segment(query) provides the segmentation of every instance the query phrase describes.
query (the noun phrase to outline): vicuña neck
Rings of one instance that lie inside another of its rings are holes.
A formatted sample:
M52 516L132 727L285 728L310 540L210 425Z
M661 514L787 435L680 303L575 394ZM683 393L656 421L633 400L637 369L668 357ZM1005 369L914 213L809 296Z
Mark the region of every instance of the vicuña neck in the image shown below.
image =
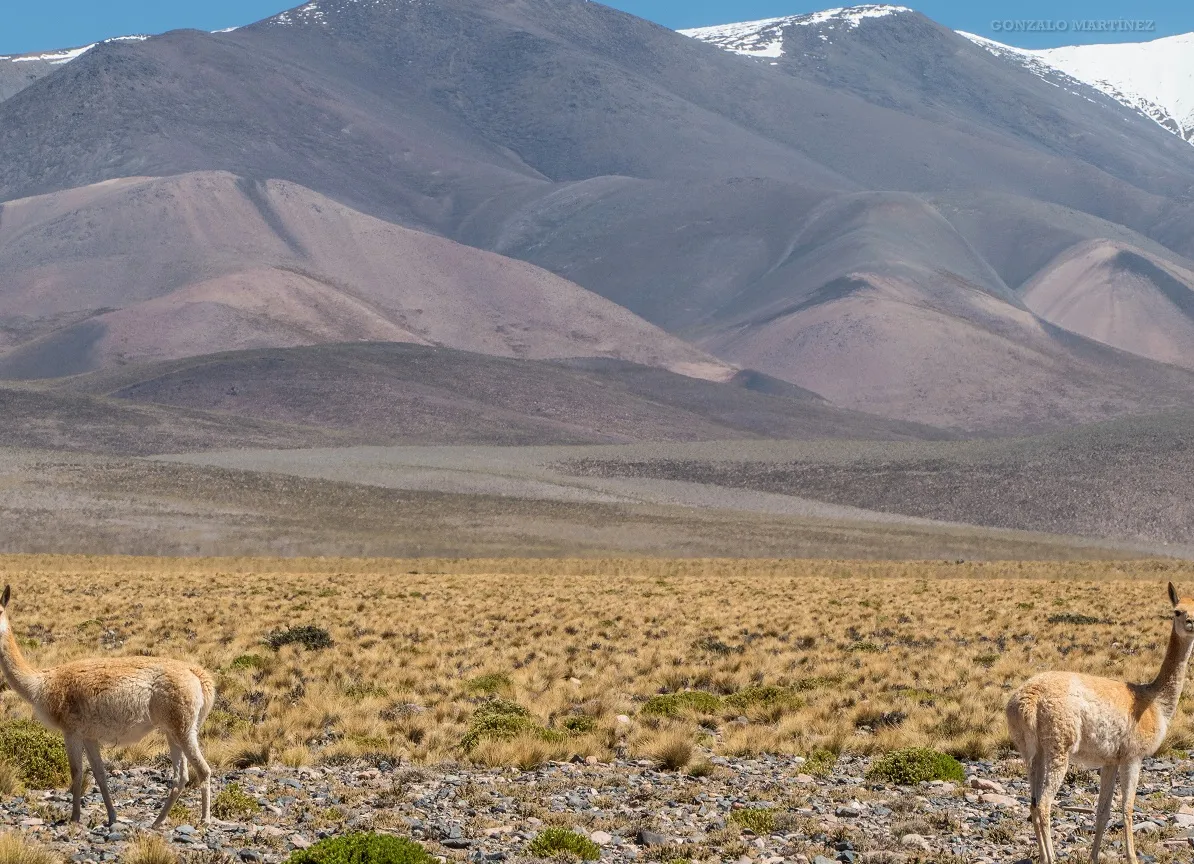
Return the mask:
M40 679L39 673L25 659L15 638L6 615L0 622L0 668L9 686L27 701L33 701L37 685Z
M1169 720L1174 716L1184 686L1191 649L1194 645L1194 640L1181 640L1175 628L1171 633L1168 648L1161 668L1151 687L1156 694L1158 703Z

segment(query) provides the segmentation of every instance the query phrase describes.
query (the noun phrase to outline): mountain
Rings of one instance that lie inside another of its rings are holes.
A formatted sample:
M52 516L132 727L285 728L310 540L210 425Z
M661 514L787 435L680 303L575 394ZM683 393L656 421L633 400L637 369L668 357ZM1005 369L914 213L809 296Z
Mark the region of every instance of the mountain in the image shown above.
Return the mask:
M1194 32L1143 42L1082 45L1036 50L1019 49L971 34L963 34L996 55L1014 58L1047 80L1059 80L1058 73L1085 84L1150 118L1164 128L1194 144Z
M96 46L97 42L88 45L46 52L0 56L0 101L3 101L63 65L81 56ZM143 41L149 37L141 35L115 37L104 42Z
M1062 314L1050 270L1081 243L1119 243L1180 283L1194 253L1194 150L1150 120L1082 84L1063 88L906 8L867 6L726 29L709 44L586 0L439 0L433 2L321 0L228 33L186 31L97 45L0 103L0 374L24 379L229 351L386 339L528 359L605 357L723 381L742 368L819 393L839 407L972 432L1022 431L1194 405L1194 372L1168 364L1173 352L1090 325L1100 313ZM1136 314L1180 345L1163 320L1185 295L1151 275ZM1079 270L1097 293L1127 277L1110 267Z
M710 382L620 360L598 359L554 361L520 360L422 345L387 343L357 343L233 352L152 363L137 363L53 382L0 386L6 424L0 430L0 443L112 453L146 453L225 448L232 446L287 447L374 444L479 444L525 445L667 441L728 440L777 436L794 439L847 438L879 440L941 439L941 431L833 407L816 395L754 373L740 373L726 382Z
M253 181L210 171L159 178L129 178L7 203L0 210L0 326L14 348L0 358L0 375L10 379L55 377L137 360L170 359L229 350L363 340L383 340L470 348L497 355L535 358L583 356L614 357L727 379L734 370L603 298L536 267L368 217L303 188L280 181Z

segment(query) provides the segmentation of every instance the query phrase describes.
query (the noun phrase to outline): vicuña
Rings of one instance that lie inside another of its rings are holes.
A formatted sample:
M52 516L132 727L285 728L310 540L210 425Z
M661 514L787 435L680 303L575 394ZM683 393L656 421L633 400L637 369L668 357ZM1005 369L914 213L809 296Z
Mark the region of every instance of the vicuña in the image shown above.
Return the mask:
M211 674L196 664L163 658L141 657L82 659L39 671L26 661L13 634L7 610L11 592L7 585L0 600L0 665L8 685L30 704L40 722L63 733L71 772L72 821L80 822L84 777L83 754L87 756L103 797L109 825L116 823L116 813L109 790L100 750L101 744L134 744L155 728L164 732L175 774L167 798L153 826L161 824L189 781L188 764L192 766L201 784L203 823L210 819L210 769L199 747L198 733L215 699L215 685Z
M1082 767L1100 769L1100 789L1091 861L1097 864L1117 780L1121 788L1126 852L1130 864L1136 864L1132 818L1142 759L1158 752L1177 709L1194 640L1194 598L1179 598L1172 582L1167 588L1174 611L1168 648L1159 673L1151 683L1133 684L1082 674L1055 671L1042 673L1025 682L1012 696L1006 710L1010 737L1027 764L1031 793L1031 816L1042 864L1057 862L1050 822L1052 804L1071 761Z

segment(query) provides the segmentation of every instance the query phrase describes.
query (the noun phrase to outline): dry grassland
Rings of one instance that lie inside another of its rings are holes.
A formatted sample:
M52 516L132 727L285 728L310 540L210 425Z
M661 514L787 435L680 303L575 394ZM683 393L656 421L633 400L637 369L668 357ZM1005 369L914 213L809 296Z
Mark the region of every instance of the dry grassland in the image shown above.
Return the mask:
M549 758L629 752L678 766L701 763L701 744L723 754L875 752L920 743L972 758L994 755L1007 746L1002 712L1009 690L1034 671L1058 667L1138 680L1151 678L1160 662L1168 632L1167 579L1194 593L1194 565L1176 562L1000 563L689 560L209 560L16 556L0 558L0 581L13 583L13 626L33 663L44 666L87 655L149 653L194 658L218 673L219 701L206 726L207 752L217 766L278 761L294 765L376 753L421 762L461 759L527 766ZM467 751L462 746L478 707L496 696L530 710L513 738L486 738ZM335 644L317 651L294 644L274 650L261 641L274 630L305 624L326 628ZM1170 736L1171 746L1194 747L1194 724L1187 699ZM164 750L160 740L113 752L121 762L149 761ZM649 697L692 689L714 694L671 705ZM29 716L25 704L7 691L1 709L9 717Z

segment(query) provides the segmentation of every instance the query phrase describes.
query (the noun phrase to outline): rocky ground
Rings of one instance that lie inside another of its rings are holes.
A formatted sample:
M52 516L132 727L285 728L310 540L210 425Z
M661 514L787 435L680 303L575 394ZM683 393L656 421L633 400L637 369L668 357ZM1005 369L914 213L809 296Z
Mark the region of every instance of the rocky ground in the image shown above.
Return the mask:
M1034 851L1027 819L1026 787L1018 761L966 763L967 781L892 788L864 780L868 760L844 756L829 774L813 777L804 761L795 757L732 759L713 757L696 776L657 769L647 762L619 761L612 764L549 764L527 771L462 766L413 767L382 762L308 768L269 767L232 771L215 779L221 819L206 827L194 822L198 793L190 790L162 833L183 856L271 864L325 836L369 828L414 837L447 861L500 862L529 857L527 844L548 825L568 826L592 837L606 861L724 860L760 864L787 862L1007 862L1024 860ZM69 796L65 791L31 792L0 804L0 829L17 827L76 863L118 860L132 838L150 822L164 794L164 772L136 766L111 771L111 782L121 821L113 830L102 824L103 806L94 786L86 797L84 826L68 826ZM1149 760L1142 775L1136 820L1142 863L1191 860L1194 838L1194 760ZM1097 777L1079 773L1063 788L1054 825L1061 855L1088 856ZM1122 850L1121 834L1114 834L1110 853Z

